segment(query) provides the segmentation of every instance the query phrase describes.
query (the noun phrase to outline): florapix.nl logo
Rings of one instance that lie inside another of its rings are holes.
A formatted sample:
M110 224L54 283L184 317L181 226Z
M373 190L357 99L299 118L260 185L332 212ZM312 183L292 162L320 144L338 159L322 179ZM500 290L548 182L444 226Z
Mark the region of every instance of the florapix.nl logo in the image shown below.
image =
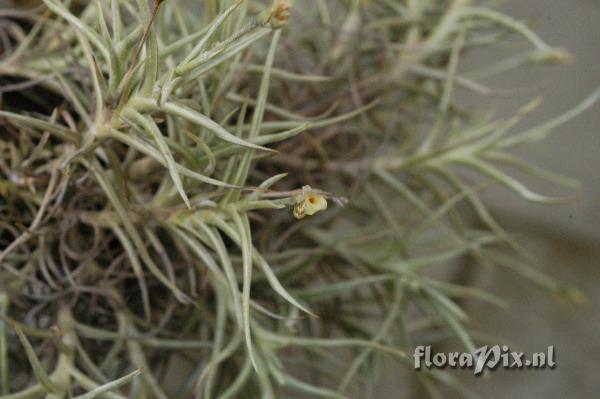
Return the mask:
M414 366L416 370L448 367L452 368L473 369L475 375L479 375L485 370L494 370L499 367L510 369L537 369L554 368L556 365L556 354L554 346L549 346L546 351L534 353L529 356L523 352L512 351L505 345L495 345L493 346L484 346L477 349L472 353L466 352L440 352L432 353L431 346L417 346L413 352Z

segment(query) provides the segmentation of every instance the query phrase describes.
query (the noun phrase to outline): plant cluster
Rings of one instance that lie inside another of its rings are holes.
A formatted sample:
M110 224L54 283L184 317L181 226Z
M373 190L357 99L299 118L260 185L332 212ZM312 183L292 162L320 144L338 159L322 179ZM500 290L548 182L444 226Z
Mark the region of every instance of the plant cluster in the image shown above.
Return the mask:
M468 0L316 0L292 2L259 0L45 0L37 9L0 9L0 398L203 398L374 397L382 365L389 361L412 369L410 354L414 345L456 340L472 351L479 334L470 327L463 300L483 300L502 307L502 300L464 283L432 274L453 264L506 266L559 296L577 300L577 293L533 268L526 250L494 219L477 194L494 182L531 201L550 203L563 201L536 193L510 174L506 166L561 184L574 185L572 180L535 167L512 154L513 149L543 139L550 131L595 104L600 90L572 110L540 126L519 130L518 123L539 104L535 100L510 119L466 112L455 99L457 89L482 98L503 94L483 84L487 78L528 64L568 62L568 52L548 45L522 22ZM498 45L512 34L525 40L528 50L469 73L459 68L467 53ZM448 386L466 397L472 395L448 373L422 371L413 375L433 398Z

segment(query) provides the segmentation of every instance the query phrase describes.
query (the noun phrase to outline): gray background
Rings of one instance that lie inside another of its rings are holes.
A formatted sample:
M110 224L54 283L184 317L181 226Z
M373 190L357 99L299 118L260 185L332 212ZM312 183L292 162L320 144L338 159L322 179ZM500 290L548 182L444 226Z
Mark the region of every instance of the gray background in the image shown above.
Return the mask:
M598 369L600 362L600 292L598 285L600 270L600 104L595 107L555 131L549 139L521 150L521 154L540 166L579 179L582 184L578 190L563 189L532 179L525 179L529 187L544 194L576 196L581 199L569 205L543 206L524 202L511 192L496 188L485 193L486 202L505 227L519 237L520 242L539 259L538 266L542 271L575 285L585 293L587 300L579 306L558 302L540 290L535 290L522 278L502 269L481 271L477 278L476 285L508 300L510 307L505 310L492 308L488 305L470 305L467 311L472 318L471 328L508 339L513 349L530 353L545 350L548 345L554 345L557 352L557 367L553 370L497 370L484 377L475 377L469 372L460 373L461 381L486 398L600 398L600 381ZM540 94L545 99L540 108L526 120L524 126L537 124L560 114L576 105L600 86L600 0L515 0L503 2L500 8L507 13L525 21L550 45L567 48L575 58L574 63L566 66L535 68L510 74L489 83L494 89L515 90L515 95L483 101L497 109L499 114L509 114ZM378 397L384 398L421 397L392 370ZM468 57L462 71L466 72L493 59L497 54L479 52ZM482 101L469 94L464 100L476 104ZM511 45L506 45L505 51L511 51Z
M547 208L517 201L512 195L494 195L492 202L508 223L508 229L533 237L525 243L540 259L540 266L544 271L577 285L587 295L587 301L581 305L568 305L557 303L545 295L528 290L524 283L514 276L501 273L487 276L479 283L504 297L510 298L511 308L506 312L490 312L485 309L475 310L474 319L486 325L486 329L513 340L527 352L542 350L548 345L555 345L558 353L557 369L541 371L496 371L487 382L473 377L466 378L476 390L491 398L521 397L536 398L585 398L600 397L600 379L597 372L600 358L600 297L598 288L600 259L600 104L592 109L556 131L548 140L527 149L528 157L541 166L578 178L582 183L578 195L582 200L574 204ZM531 119L538 122L564 112L600 86L600 0L521 0L508 2L504 7L507 12L529 21L534 28L550 44L567 48L575 57L575 64L532 73L524 77L534 85L539 81L543 85L539 91L545 100L541 108Z

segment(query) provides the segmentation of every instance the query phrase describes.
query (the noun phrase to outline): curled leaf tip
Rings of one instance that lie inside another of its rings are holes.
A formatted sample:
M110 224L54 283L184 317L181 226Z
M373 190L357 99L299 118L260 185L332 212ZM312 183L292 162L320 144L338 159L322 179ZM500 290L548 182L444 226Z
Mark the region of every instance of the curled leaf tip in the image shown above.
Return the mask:
M569 64L574 62L574 56L568 51L562 48L553 48L540 52L534 56L537 62L542 62L552 64Z

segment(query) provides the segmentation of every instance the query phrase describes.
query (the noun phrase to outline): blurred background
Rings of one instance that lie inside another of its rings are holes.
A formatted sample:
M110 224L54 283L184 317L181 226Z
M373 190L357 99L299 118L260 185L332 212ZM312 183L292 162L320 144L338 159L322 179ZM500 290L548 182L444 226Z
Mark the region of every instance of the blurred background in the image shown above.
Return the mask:
M600 392L600 381L597 377L597 366L600 361L600 291L598 286L600 271L600 105L593 109L555 131L549 139L524 149L528 159L545 168L580 179L582 186L574 193L580 200L568 205L548 207L525 203L506 191L498 190L488 193L487 200L507 229L525 238L524 244L539 258L539 266L544 272L574 284L584 292L587 301L579 305L558 304L542 292L528 289L517 275L502 272L480 274L479 285L508 300L511 306L507 311L490 312L488 307L470 309L474 319L481 323L483 330L508 338L526 352L542 351L549 345L554 345L559 356L555 370L533 371L498 370L485 379L465 375L463 380L488 398L525 397L564 398L596 398ZM526 95L495 101L500 111L511 110L524 104L538 93L544 100L540 108L527 119L526 124L536 124L554 117L577 104L600 86L600 1L594 0L518 0L506 2L502 7L507 13L527 21L548 43L568 49L574 57L574 63L566 66L525 71L519 76L511 76L490 84L497 88L523 90ZM529 186L550 194L574 195L569 190L559 191L532 179Z
M600 105L558 129L549 139L523 149L527 159L540 166L580 180L582 184L578 190L561 189L521 176L536 191L550 195L578 196L578 200L567 205L547 206L526 203L511 192L496 187L485 194L486 201L506 229L516 234L523 245L539 259L538 267L548 274L577 286L586 296L586 301L577 305L557 302L540 290L531 290L530 284L517 275L498 269L489 269L474 276L476 285L507 300L510 306L507 310L492 309L486 304L471 303L467 305L476 330L496 336L505 337L511 344L511 348L529 353L543 351L550 345L554 345L557 353L557 367L552 370L498 370L483 377L474 377L471 372L460 373L459 378L473 390L490 399L511 397L536 398L592 398L600 394L600 381L597 377L597 366L600 362L600 293L598 285L600 274ZM486 82L491 87L514 94L482 99L469 94L462 101L466 106L486 104L496 109L499 115L509 115L535 97L542 95L544 102L522 125L532 126L560 114L576 105L600 86L600 0L515 0L502 2L498 8L527 22L547 43L568 49L575 59L571 65L554 67L529 68ZM405 386L396 369L389 371L379 397L393 398L406 396L419 397L413 386ZM500 55L501 51L514 52L509 43L505 48L479 51L468 56L461 72L468 75L468 71ZM0 8L11 3L23 5L36 2L27 0L0 0Z
M466 306L475 330L508 339L511 349L532 353L545 350L553 344L557 353L557 367L552 370L497 370L482 377L474 377L472 372L462 372L459 379L469 387L486 398L591 398L600 395L600 380L597 375L597 366L600 362L600 136L600 105L554 131L548 139L521 150L527 160L545 168L580 180L582 186L576 190L564 189L529 178L519 176L535 191L550 195L575 196L577 200L567 205L543 206L525 202L514 194L499 187L487 190L484 197L496 217L538 260L539 270L576 286L586 295L585 301L577 305L558 302L540 290L532 290L530 284L514 273L507 273L505 269L488 269L475 273L475 285L507 300L510 306L505 310L491 308L489 304L471 303ZM526 22L551 45L566 48L574 57L573 64L554 67L529 68L486 82L491 88L512 91L512 95L481 99L466 92L462 104L479 107L484 101L501 115L510 115L537 96L544 98L541 106L524 121L522 126L533 126L556 116L578 104L600 86L600 0L515 0L501 2L499 9ZM461 72L465 74L499 55L503 51L512 52L523 43L487 50L481 50L468 55ZM413 386L398 386L399 379L395 369L387 384L383 384L380 397L401 397L397 392L404 392L410 397L422 397Z

